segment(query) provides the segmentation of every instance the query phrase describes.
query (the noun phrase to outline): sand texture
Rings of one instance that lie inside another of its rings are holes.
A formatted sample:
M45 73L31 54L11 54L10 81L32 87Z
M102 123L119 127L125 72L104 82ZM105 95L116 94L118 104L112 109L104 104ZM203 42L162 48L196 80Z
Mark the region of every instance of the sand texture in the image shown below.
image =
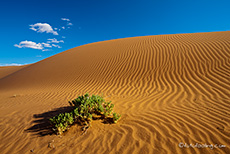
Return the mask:
M185 34L150 36L120 39L94 43L85 45L68 50L33 64L22 67L12 67L0 68L0 154L26 153L49 154L61 154L68 153L72 154L97 153L103 154L112 153L122 154L177 153L183 154L188 153L230 153L230 32L220 32ZM62 136L50 135L51 131L47 119L61 112L68 110L68 101L87 92L91 94L103 94L106 100L111 100L115 105L114 111L123 114L118 124L105 124L98 120L92 122L92 127L82 136L78 126L74 126ZM222 148L179 148L179 142L190 144L226 145Z

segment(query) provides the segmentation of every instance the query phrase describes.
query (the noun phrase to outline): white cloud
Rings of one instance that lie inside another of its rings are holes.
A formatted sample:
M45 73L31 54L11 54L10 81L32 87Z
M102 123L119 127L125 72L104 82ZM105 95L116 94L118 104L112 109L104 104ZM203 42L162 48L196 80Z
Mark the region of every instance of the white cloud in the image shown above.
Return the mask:
M73 25L70 21L70 19L64 18L60 18L62 19L60 20L67 21L67 26L73 26ZM61 27L64 29L66 28Z
M45 32L48 33L52 33L54 35L58 35L57 31L54 31L53 29L49 24L45 23L37 23L33 25L29 25L32 27L30 29L41 33Z
M50 51L50 49L44 49L41 51Z
M61 46L53 44L51 45L54 47L61 48Z
M33 41L29 41L25 40L27 41L22 41L18 44L16 44L13 46L20 48L29 48L36 49L44 51L48 51L50 50L45 48L52 48L53 46L48 43L43 43L45 42L40 43L32 42Z
M42 57L42 55L38 55L35 57Z
M46 43L42 43L43 46L46 47L50 47L48 48L52 47L50 44Z
M15 47L20 48L28 48L40 50L45 51L49 51L53 49L51 48L61 48L61 46L57 44L60 43L64 43L64 41L62 40L58 40L55 38L50 38L45 42L38 42L38 43L31 41L26 41L28 40L22 41L18 44L14 44ZM65 26L56 27L52 28L52 26L47 23L38 23L30 25L29 25L31 30L35 31L39 33L52 33L54 35L58 35L58 32L56 31L60 31L60 30L69 28L74 24L70 23L70 19L65 18L61 18L61 20L66 21L67 25ZM67 37L63 36L62 36L63 39Z
M18 66L27 65L25 64L21 64L15 63L12 63L8 64L0 64L0 66Z
M46 39L50 41L47 41L47 43L60 43L60 42L64 43L64 41L62 40L59 41L55 38L51 39Z
M73 24L72 23L68 23L67 25L72 26Z
M66 21L70 21L70 19L65 18L61 18L61 20Z
M37 43L30 41L29 41L25 40L27 41L22 41L18 44L16 44L13 46L20 48L29 48L42 50L44 48L42 44L41 43Z

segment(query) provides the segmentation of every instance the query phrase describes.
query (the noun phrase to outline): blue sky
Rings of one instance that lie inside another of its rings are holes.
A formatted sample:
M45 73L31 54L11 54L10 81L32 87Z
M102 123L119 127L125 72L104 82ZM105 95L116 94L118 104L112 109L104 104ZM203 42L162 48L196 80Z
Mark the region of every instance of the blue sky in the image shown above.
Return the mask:
M0 54L0 66L33 63L61 52L84 44L101 41L129 37L153 35L186 33L224 31L230 31L230 0L138 0L67 0L63 1L59 0L9 0L0 2L0 17L1 21L0 28L0 43L1 47Z

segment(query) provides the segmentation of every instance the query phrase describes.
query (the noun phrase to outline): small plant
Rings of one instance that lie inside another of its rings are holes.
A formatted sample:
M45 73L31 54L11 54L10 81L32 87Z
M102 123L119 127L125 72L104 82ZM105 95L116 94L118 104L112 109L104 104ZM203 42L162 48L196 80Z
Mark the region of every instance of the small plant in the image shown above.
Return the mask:
M56 127L52 129L59 134L61 134L63 132L67 129L68 129L69 125L73 124L74 120L73 117L73 113L62 113L54 117L49 119L51 123Z
M114 104L111 103L111 101L106 103L102 96L96 95L89 96L88 92L85 95L79 96L75 99L69 102L70 105L73 106L73 110L69 113L62 113L53 117L49 119L54 128L53 129L57 134L61 134L68 129L72 125L76 123L78 123L82 125L86 125L82 128L85 132L91 125L90 124L93 119L94 116L99 116L107 122L109 118L112 119L113 123L118 123L116 122L120 119L121 115L117 114L118 113L113 112Z
M117 114L118 113L113 113L113 122L116 123L118 123L116 122L120 119L121 115Z

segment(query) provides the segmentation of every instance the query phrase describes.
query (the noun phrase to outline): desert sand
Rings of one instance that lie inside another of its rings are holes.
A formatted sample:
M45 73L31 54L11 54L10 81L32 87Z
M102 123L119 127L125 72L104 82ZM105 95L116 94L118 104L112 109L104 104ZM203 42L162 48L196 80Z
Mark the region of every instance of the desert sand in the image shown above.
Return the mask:
M69 153L73 154L96 153L123 153L128 154L135 153L139 154L160 153L214 153L230 153L230 31L219 32L184 34L164 35L137 37L105 41L80 46L63 52L33 64L24 66L0 67L0 154L27 153L47 154L54 153L60 154ZM68 101L74 99L79 95L87 93L92 94L103 94L106 100L111 100L115 106L114 110L123 115L117 124L105 124L98 120L92 122L92 126L85 134L81 134L78 126L74 126L62 136L51 134L50 127L47 119L61 112L68 110ZM179 147L183 144L197 144L217 145L222 147L188 147Z

